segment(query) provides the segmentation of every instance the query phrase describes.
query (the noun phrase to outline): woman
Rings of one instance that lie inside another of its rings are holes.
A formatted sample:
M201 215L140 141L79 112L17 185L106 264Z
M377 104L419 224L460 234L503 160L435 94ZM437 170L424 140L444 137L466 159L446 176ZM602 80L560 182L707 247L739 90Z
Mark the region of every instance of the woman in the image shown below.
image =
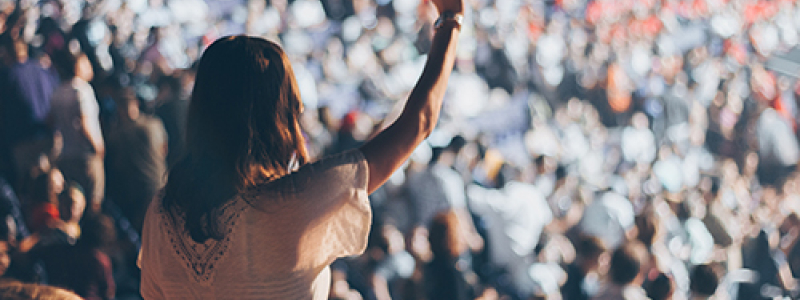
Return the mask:
M453 65L463 6L462 0L433 0L441 13L426 66L401 115L391 126L360 148L309 164L299 123L302 107L296 82L287 58L278 45L262 39L240 36L222 38L208 47L200 61L187 120L186 151L183 158L170 171L162 198L153 201L145 218L140 263L142 270L141 292L145 299L195 298L200 299L327 299L330 282L329 265L338 257L361 254L365 248L371 217L367 195L382 185L434 128Z

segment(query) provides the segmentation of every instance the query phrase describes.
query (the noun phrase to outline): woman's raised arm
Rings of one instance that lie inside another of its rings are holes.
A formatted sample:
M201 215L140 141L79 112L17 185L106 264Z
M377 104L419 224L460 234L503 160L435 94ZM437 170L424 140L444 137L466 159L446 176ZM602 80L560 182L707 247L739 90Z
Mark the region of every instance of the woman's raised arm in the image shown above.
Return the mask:
M366 159L369 167L368 192L372 193L386 181L396 169L400 167L409 157L414 150L432 131L436 125L449 78L453 67L456 55L456 49L464 8L463 0L432 0L440 14L436 26L431 48L422 74L416 85L410 94L403 111L396 121L360 148Z

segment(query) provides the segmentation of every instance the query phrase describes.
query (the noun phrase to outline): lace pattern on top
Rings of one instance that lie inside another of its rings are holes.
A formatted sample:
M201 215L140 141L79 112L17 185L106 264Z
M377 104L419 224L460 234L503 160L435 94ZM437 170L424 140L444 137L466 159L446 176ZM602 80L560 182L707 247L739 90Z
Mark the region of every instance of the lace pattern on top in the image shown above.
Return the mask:
M224 235L222 240L207 239L203 244L194 242L185 228L185 222L175 222L184 218L182 214L172 219L167 212L161 206L159 209L163 224L166 231L166 235L170 242L172 250L175 254L182 262L196 282L209 287L213 281L217 263L224 257L234 236L236 231L234 229L239 217L246 206L246 205L237 197L223 205L220 209L220 228Z

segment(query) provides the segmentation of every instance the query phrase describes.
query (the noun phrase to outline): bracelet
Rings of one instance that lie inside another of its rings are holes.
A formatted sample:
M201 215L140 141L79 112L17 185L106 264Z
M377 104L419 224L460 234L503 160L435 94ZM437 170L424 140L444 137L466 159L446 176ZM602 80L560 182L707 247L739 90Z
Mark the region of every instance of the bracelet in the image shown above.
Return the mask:
M450 11L445 11L438 17L434 24L434 29L438 29L444 25L445 23L454 22L455 22L459 29L462 26L463 22L463 15L461 14L457 14Z

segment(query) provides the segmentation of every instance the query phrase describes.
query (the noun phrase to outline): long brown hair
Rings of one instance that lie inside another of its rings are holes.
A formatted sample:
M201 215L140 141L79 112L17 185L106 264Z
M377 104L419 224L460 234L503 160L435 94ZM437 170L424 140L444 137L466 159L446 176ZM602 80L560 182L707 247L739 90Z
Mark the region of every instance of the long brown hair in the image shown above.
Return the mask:
M186 128L186 146L183 156L170 171L164 193L163 206L167 212L184 214L186 228L194 241L203 242L209 238L220 239L224 236L217 225L220 207L238 193L257 185L265 183L288 174L293 164L304 165L308 160L299 123L302 106L296 81L287 56L277 44L261 38L242 36L231 36L218 39L206 49L200 60L188 112Z

